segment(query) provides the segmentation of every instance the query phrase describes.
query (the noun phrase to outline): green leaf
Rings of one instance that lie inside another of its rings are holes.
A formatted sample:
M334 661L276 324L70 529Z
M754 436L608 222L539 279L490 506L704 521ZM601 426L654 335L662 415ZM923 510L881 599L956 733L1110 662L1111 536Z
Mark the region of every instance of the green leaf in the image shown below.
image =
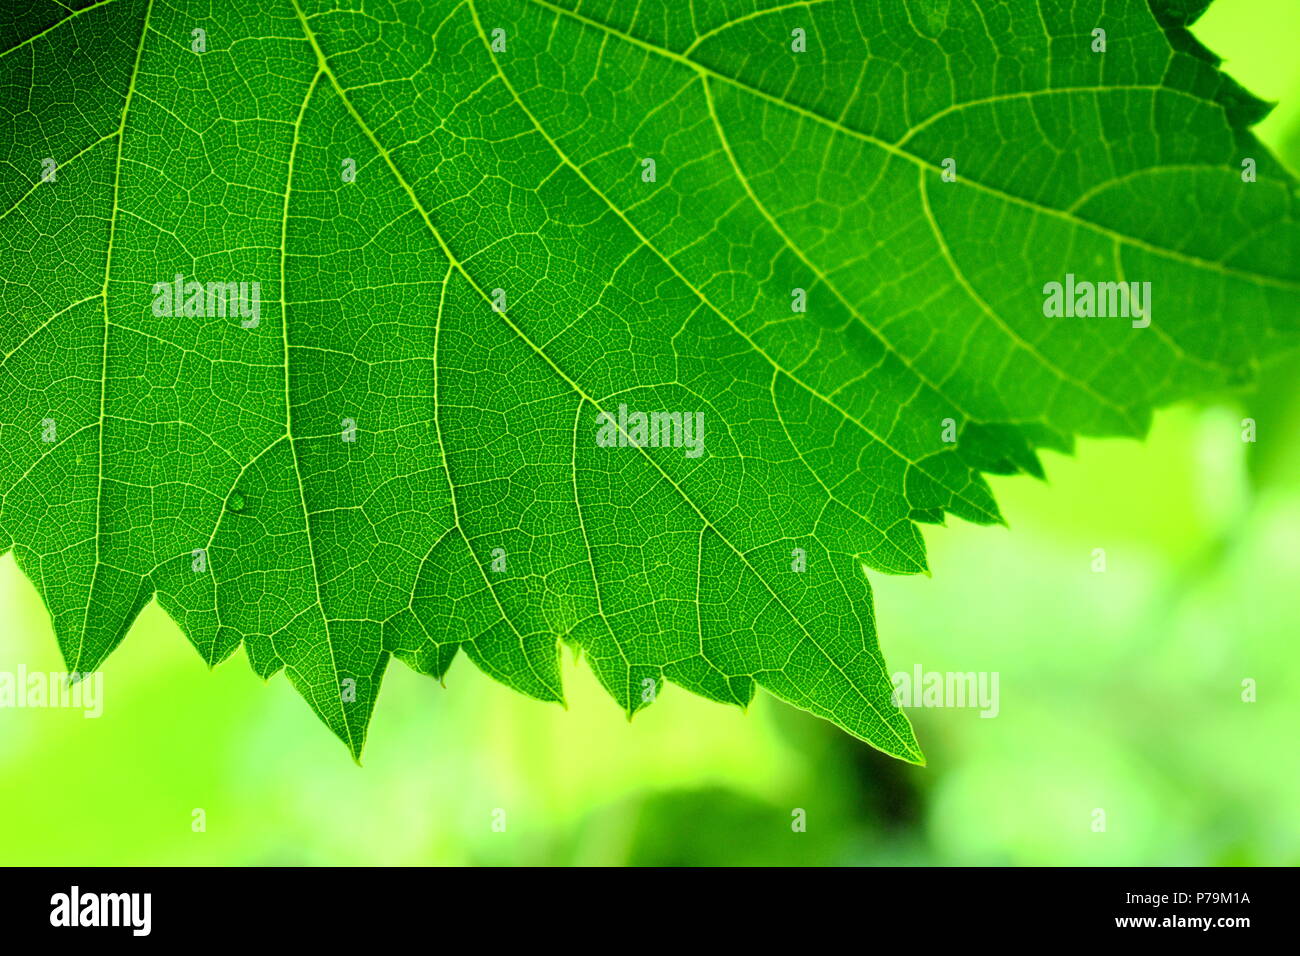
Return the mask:
M495 679L542 700L562 701L558 648L571 642L629 716L669 683L743 708L759 686L906 761L923 761L878 649L866 568L896 574L926 570L920 522L1001 520L982 473L1040 472L1038 448L1069 448L1074 435L1142 435L1154 406L1238 384L1300 333L1296 184L1247 130L1267 109L1231 81L1184 28L1206 4L1165 0L926 0L650 3L595 0L363 3L102 1L72 12L52 1L7 11L0 27L1 152L0 255L0 540L43 594L70 671L97 669L154 595L211 664L243 645L258 674L285 671L319 716L358 755L389 657L441 679L459 648ZM1149 319L1044 315L1046 283L1150 282ZM641 445L635 413L680 412L683 428ZM218 283L245 283L245 299L224 299Z

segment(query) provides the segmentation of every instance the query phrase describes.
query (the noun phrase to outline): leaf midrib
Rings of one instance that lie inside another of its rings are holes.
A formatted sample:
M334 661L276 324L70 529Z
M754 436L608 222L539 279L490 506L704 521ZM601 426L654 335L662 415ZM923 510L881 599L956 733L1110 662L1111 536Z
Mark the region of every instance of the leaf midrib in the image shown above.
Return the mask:
M90 607L95 595L95 586L101 566L101 545L103 534L104 439L105 434L108 381L109 330L111 325L109 312L108 291L111 279L113 252L118 220L122 159L124 151L126 121L134 94L141 61L149 29L153 0L148 0L118 126L113 178L112 201L105 254L104 278L100 293L104 322L103 326L97 457L97 484L95 500L94 561L78 638L77 650L70 667L74 673L80 673L90 615Z
M778 373L785 376L860 430L908 465L926 471L923 460L914 460L861 420L790 370L785 368L696 286L667 255L660 250L635 224L623 210L619 209L564 150L540 122L510 81L493 53L473 0L467 0L477 31L498 76L516 104L564 165L574 172L582 181L620 220L633 234L641 245L658 257L694 296L720 318ZM927 385L959 407L958 403L944 393L911 365L907 357L900 354L881 336L881 343ZM972 507L991 518L998 518L981 504L968 498L959 489L943 486ZM864 515L859 515L887 541L888 537L885 531ZM841 295L841 300L864 325L870 325ZM810 264L826 284L839 294L828 278ZM816 470L800 455L800 459L816 476ZM793 251L802 256L802 252L787 241Z
M309 44L316 55L319 67L329 79L344 106L379 153L422 217L445 257L486 303L491 304L493 299L475 280L449 245L390 154L352 103L329 65L328 60L297 0L291 0ZM686 492L644 448L634 446L659 474L674 488L703 524L715 533L762 585L809 642L821 653L879 718L881 726L897 740L903 751L915 761L924 759L914 746L901 737L870 696L862 692L857 683L824 648L748 559L713 523ZM502 321L582 399L600 410L600 404L593 398L543 351L503 312L499 312ZM888 677L878 657L868 654L866 658Z

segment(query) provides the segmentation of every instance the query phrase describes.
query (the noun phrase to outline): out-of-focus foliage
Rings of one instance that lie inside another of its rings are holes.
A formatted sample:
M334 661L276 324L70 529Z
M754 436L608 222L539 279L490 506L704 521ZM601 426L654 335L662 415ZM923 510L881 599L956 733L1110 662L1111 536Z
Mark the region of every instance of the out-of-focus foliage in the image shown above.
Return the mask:
M1295 365L1266 369L1258 392L1160 413L1147 443L1085 440L1074 458L1047 455L1047 485L1024 477L993 480L1013 532L955 524L926 532L934 578L872 578L891 668L1000 672L1000 714L983 720L975 710L912 709L931 764L926 770L891 761L828 726L760 694L747 716L671 689L629 724L582 666L564 663L569 713L518 697L462 662L450 671L445 689L400 668L389 675L363 770L338 759L337 744L305 717L289 683L277 677L265 688L237 661L207 673L161 611L152 606L106 669L104 717L92 721L62 710L0 712L0 862L56 864L231 863L863 863L1300 864L1300 779L1295 760L1295 728L1300 725L1300 659L1293 622L1300 619L1300 412ZM1282 44L1300 31L1300 12L1290 0L1220 0L1196 31L1247 88L1283 104L1261 129L1294 167L1299 163L1300 67ZM39 598L6 557L0 567L0 670L62 669ZM1258 442L1239 440L1244 415L1257 419ZM1258 681L1257 703L1240 701L1244 678ZM1107 572L1090 570L1094 548L1106 548ZM206 810L206 831L191 829L194 808ZM1091 828L1097 807L1107 814L1104 834ZM798 809L806 814L806 833L790 829Z

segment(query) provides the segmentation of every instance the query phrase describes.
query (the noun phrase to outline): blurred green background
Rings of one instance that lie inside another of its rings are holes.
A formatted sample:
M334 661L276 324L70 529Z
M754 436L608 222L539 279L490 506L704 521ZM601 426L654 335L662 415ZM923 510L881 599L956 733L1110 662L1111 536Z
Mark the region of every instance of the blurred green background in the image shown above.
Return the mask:
M917 709L910 712L930 762L924 770L890 760L832 727L761 694L747 715L671 688L629 724L586 669L565 656L569 711L521 698L458 659L444 688L393 663L381 695L361 768L279 676L263 686L239 655L210 673L163 612L151 605L105 668L105 714L93 721L74 711L0 709L0 863L48 865L224 864L1300 864L1300 447L1300 361L1267 369L1257 390L1160 412L1147 442L1083 441L1075 458L1047 455L1048 480L992 479L1012 530L955 525L926 530L934 578L873 576L879 629L890 670L999 671L1001 712L985 720L973 709ZM1249 90L1282 104L1258 129L1265 142L1300 169L1300 4L1293 0L1218 0L1195 31ZM9 555L0 561L0 670L63 670L45 611ZM1242 443L1240 419L1258 420L1258 443ZM1257 681L1257 702L1240 700L1244 678ZM1106 549L1107 573L1092 572L1094 548ZM806 833L791 830L796 808L806 814ZM1106 813L1106 831L1093 831L1095 807ZM195 808L205 811L206 830L191 828Z

